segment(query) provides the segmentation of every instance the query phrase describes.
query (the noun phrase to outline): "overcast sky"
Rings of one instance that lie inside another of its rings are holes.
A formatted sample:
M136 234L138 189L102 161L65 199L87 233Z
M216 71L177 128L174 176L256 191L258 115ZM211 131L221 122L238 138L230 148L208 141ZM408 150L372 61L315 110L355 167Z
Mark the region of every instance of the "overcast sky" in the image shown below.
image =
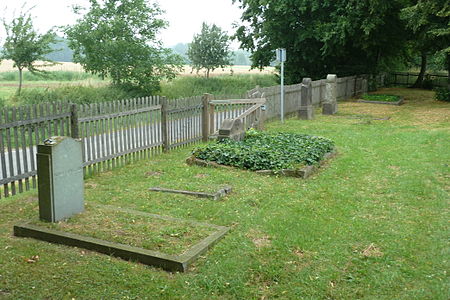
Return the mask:
M169 27L161 33L160 37L166 47L172 46L178 43L187 43L191 41L194 34L198 33L201 29L202 22L206 22L210 24L215 24L227 31L230 35L234 33L232 25L235 22L239 22L241 12L237 5L233 5L231 0L159 0L160 5L166 12L164 17L169 23ZM75 4L88 6L89 0L0 0L0 16L9 19L16 13L16 15L21 11L21 7L26 3L26 8L34 7L32 14L34 17L34 25L41 32L45 32L53 26L59 26L73 24L76 20L77 16L72 13L71 7ZM4 41L5 34L3 28L0 29L0 44ZM237 48L237 43L233 43L233 48Z

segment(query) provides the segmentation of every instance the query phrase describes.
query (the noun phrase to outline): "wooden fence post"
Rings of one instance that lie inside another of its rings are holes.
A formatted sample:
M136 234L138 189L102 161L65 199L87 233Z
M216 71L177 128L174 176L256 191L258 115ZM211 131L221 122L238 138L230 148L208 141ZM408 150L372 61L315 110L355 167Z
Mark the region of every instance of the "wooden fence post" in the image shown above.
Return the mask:
M168 111L167 98L165 97L161 97L161 127L162 133L161 137L162 137L163 148L163 152L167 152L170 150L169 137L168 131L169 127L167 115L168 115L167 109Z
M209 123L209 133L210 135L214 134L215 124L215 107L213 104L209 103L208 107ZM209 94L209 100L213 100L214 98L215 97L211 94ZM220 124L219 125L220 127Z
M213 95L206 93L202 96L202 101L203 105L202 110L202 141L206 143L209 139L210 131L211 131L210 126L210 121L209 106L210 106L209 102Z
M70 115L71 133L71 137L75 139L76 139L80 138L79 133L78 111L78 107L77 104L71 104L70 107Z

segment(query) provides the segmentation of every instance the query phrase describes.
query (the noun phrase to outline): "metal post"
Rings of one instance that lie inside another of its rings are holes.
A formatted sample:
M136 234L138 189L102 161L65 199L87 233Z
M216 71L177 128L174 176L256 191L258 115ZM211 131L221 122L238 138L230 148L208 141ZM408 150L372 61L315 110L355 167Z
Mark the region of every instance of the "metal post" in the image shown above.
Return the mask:
M284 61L281 61L281 123L284 123Z

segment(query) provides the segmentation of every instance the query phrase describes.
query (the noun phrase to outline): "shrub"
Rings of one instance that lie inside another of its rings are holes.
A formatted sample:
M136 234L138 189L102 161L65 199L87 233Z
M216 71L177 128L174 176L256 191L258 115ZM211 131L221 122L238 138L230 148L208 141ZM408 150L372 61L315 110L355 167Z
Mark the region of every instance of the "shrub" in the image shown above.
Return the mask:
M435 99L439 101L443 101L450 102L450 89L445 87L435 88Z
M220 164L232 166L244 169L255 170L271 170L294 169L306 165L312 165L317 163L323 159L324 155L334 149L334 143L330 140L325 138L303 134L283 133L268 133L252 130L250 130L243 141L224 140L207 145L194 150L193 154L196 158L208 161L213 161Z

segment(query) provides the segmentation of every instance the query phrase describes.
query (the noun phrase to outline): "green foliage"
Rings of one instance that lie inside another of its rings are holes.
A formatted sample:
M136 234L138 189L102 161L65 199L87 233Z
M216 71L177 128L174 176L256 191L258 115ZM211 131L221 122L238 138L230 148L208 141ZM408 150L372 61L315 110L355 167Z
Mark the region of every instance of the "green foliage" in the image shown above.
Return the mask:
M210 72L219 67L224 67L231 64L230 52L229 47L230 40L227 34L221 30L221 28L215 25L209 26L205 23L203 23L201 33L194 36L193 41L189 44L189 48L187 53L192 65L192 67L198 71L202 69L206 69L206 77L208 78Z
M310 165L318 163L326 153L332 151L334 147L334 143L330 140L322 137L312 136L303 134L285 133L268 133L250 130L243 141L223 140L194 150L193 155L201 160L213 161L220 164L232 166L244 169L255 170L271 170L292 169L297 168L303 165Z
M400 97L395 95L381 94L364 94L362 97L362 99L370 101L375 101L392 102L396 102L400 100Z
M120 88L111 86L100 87L78 86L67 86L53 89L24 89L20 96L15 95L13 101L17 103L28 104L35 104L49 102L57 102L59 101L77 103L91 103L108 101L121 100L141 96L141 95L134 92L128 92Z
M267 87L272 86L277 84L276 77L272 75L255 75L235 75L231 76L227 75L221 76L215 76L208 79L201 77L193 77L189 76L179 77L171 81L162 83L160 94L169 98L178 98L203 95L205 93L210 93L214 95L242 95L256 86Z
M65 31L69 41L69 45L74 51L74 62L78 62L89 72L105 77L110 77L115 85L124 86L128 89L139 89L148 93L159 90L159 81L166 78L170 79L174 78L181 67L181 60L178 55L174 55L170 49L162 48L161 43L157 38L159 31L165 28L167 24L161 17L162 12L157 4L150 4L144 0L90 0L91 7L88 12L81 17L75 25L67 27ZM81 13L81 8L76 8L75 13Z
M408 42L413 51L421 55L421 72L416 82L412 87L417 87L432 88L428 82L424 82L424 75L427 69L428 57L433 55L443 56L450 60L450 6L448 1L444 0L415 0L408 6L402 9L401 16L405 22L407 27L411 32L411 37ZM445 67L448 69L448 65Z
M22 71L27 68L31 73L42 72L34 63L39 60L50 62L45 56L54 50L49 46L56 41L56 34L51 30L44 34L38 34L34 29L31 15L27 12L22 12L18 17L14 18L9 22L3 19L3 23L6 33L6 39L0 53L0 59L9 59L13 61L15 66L19 71L19 83L18 94L20 94L22 85Z
M242 48L252 51L252 59L254 67L261 67L269 65L275 56L274 50L278 48L287 48L286 78L289 83L301 82L302 77L322 78L329 73L335 73L341 76L362 73L374 73L382 66L382 62L393 57L397 57L404 47L405 31L402 22L399 17L400 10L403 6L403 0L383 1L385 0L365 1L329 0L292 0L288 1L270 0L265 1L255 0L233 0L239 4L244 11L241 18L244 24L237 29L236 37L241 43Z
M92 78L98 79L98 77L94 75L87 73L82 72L66 71L54 71L42 73L34 73L24 71L23 76L24 80L29 81L71 81L84 80ZM0 72L0 81L16 81L19 79L19 75L15 72Z
M439 101L443 101L450 102L450 91L448 88L442 87L441 88L437 88L433 91L435 91L435 99Z

